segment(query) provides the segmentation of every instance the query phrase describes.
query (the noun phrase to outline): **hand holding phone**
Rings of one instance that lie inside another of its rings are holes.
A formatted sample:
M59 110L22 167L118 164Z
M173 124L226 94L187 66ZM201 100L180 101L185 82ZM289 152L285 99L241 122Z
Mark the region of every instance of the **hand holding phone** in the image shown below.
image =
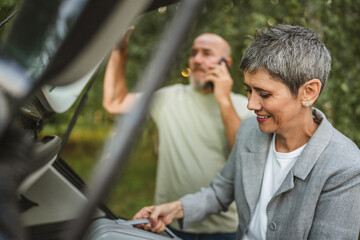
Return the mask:
M226 66L228 71L230 71L230 68L225 58L223 56L218 63L218 65L221 65L222 62L224 62Z
M214 88L214 86L213 82L209 81L205 83L203 87L203 89L211 88L212 92ZM218 65L221 65L222 62L224 62L226 66L228 71L230 71L230 67L229 67L225 58L223 56L218 63Z

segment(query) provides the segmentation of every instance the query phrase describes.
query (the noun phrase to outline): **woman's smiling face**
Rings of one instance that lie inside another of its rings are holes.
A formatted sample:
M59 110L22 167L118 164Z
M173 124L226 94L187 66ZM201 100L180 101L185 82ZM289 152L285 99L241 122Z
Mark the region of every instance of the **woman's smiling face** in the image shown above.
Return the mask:
M245 79L244 84L248 93L248 104L247 106L249 110L254 110L257 116L257 122L258 120L260 130L265 133L275 133L281 135L288 133L295 132L299 128L302 121L302 104L298 96L296 97L292 95L289 89L286 85L270 76L265 70L257 70L255 73L244 72Z

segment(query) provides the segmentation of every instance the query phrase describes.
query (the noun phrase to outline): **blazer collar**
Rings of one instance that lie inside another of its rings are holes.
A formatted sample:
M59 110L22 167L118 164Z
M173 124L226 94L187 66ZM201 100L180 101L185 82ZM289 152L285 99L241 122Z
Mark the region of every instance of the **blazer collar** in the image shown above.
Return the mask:
M304 181L308 175L313 168L315 164L329 143L333 134L334 129L330 123L322 112L314 108L313 113L314 120L318 122L319 124L318 128L310 139L303 151L296 162L294 166L287 175L283 182L275 194L274 197L278 196L280 194L288 191L294 187L294 176L295 176Z
M250 209L251 215L253 214L259 197L263 178L266 161L271 140L273 134L266 134L261 132L258 127L258 122L257 124L256 119L253 124L257 126L252 128L255 129L250 133L246 141L245 146L248 150L240 153L241 157L242 167L242 176L245 195L247 201Z
M325 116L320 110L313 108L313 114L314 120L318 122L319 126L307 144L302 153L299 157L292 170L294 175L295 176L303 180L307 177L313 167L318 159L330 142L334 131L334 129L330 122L327 120Z
M267 155L269 147L273 134L262 133L259 128L258 124L256 121L256 126L251 134L250 133L245 145L248 151L252 153L264 153L264 151Z
M270 144L273 134L262 133L257 126L247 140L245 146L249 152L242 153L243 179L245 194L252 214L253 213L258 199L259 198L265 166ZM313 116L315 121L319 122L319 125L313 136L310 139L294 166L289 173L275 195L288 191L294 187L293 176L295 176L303 180L307 177L316 162L330 141L333 134L333 127L328 121L323 113L313 107Z
M319 123L318 128L310 139L299 158L295 164L292 170L295 176L303 180L305 179L315 164L317 160L329 143L332 137L334 129L330 122L326 118L324 114L319 110L313 107L313 117L315 121ZM255 129L255 134L251 134L251 135L246 143L246 148L252 153L265 153L267 158L268 151L271 140L273 134L266 134L261 132L257 126Z

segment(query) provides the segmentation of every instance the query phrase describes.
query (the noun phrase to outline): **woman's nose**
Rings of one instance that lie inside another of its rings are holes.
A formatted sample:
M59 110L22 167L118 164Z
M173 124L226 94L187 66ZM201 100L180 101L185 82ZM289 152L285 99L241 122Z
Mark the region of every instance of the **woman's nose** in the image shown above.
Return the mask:
M247 108L250 110L261 110L262 106L260 102L258 97L253 94L250 94L249 92L248 97L248 101Z

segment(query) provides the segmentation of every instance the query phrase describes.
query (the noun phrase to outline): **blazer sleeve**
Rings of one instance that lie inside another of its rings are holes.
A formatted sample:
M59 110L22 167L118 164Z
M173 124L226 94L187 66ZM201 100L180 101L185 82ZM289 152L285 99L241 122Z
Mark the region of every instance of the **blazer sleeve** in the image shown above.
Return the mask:
M318 200L315 211L313 222L308 239L314 240L329 239L358 239L360 227L360 163L358 160L356 164L338 171L328 179Z

